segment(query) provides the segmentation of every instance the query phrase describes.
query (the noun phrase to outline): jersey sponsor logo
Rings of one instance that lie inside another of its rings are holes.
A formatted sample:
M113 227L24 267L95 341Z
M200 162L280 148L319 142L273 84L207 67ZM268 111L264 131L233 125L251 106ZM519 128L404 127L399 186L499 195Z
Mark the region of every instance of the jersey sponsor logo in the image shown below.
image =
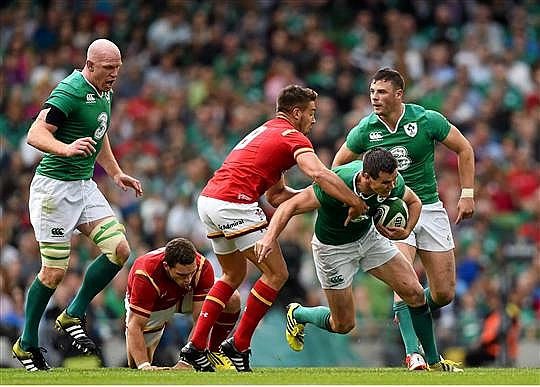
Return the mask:
M242 193L239 193L237 196L238 199L241 200L251 201L252 200L250 196Z
M414 137L417 133L418 130L416 122L412 122L404 125L404 130L407 135L411 137Z
M219 229L222 230L228 230L243 224L245 223L243 219L238 219L230 223L222 225L218 225Z
M369 138L370 142L378 141L382 141L383 139L382 133L379 131L375 131L377 132L373 132L369 133Z
M352 219L351 218L351 222L356 223L363 221L369 218L369 216L367 215L360 215L359 217Z
M51 229L51 236L54 237L63 237L64 235L64 228L60 227L56 227Z
M391 148L390 151L392 154L396 159L398 163L398 170L400 171L405 170L411 165L412 161L408 154L408 151L406 147L402 146L396 146L398 147Z
M92 104L96 103L96 101L95 97L93 93L90 93L86 95L86 103L88 104Z
M342 275L337 275L329 278L329 280L333 287L339 284L344 282L344 279Z
M94 133L94 138L99 140L103 137L107 129L108 116L106 112L101 112L97 118L97 120L99 124Z

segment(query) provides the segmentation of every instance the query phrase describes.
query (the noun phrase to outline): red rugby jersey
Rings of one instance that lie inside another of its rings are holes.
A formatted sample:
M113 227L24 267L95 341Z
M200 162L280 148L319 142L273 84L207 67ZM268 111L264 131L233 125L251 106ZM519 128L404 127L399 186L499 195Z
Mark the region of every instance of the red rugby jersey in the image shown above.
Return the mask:
M311 142L305 135L295 129L290 122L282 118L274 118L251 132L239 142L226 158L222 166L218 169L202 191L201 195L226 201L240 203L253 203L281 178L281 174L296 164L296 157L300 154L306 152L314 152Z
M151 312L167 309L176 304L182 305L183 297L193 289L193 301L203 301L215 281L213 268L210 262L202 255L198 253L196 258L197 266L197 270L190 284L191 288L189 289L180 286L169 277L162 264L165 252L165 247L152 251L136 259L130 271L128 278L127 295L130 311L149 318Z

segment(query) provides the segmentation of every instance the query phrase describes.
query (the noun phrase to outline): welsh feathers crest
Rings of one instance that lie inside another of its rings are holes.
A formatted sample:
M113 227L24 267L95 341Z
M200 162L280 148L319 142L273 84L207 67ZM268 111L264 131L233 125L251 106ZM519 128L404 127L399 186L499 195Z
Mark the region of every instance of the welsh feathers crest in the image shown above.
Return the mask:
M407 135L411 137L414 137L417 133L417 124L416 122L412 122L404 125L404 130Z

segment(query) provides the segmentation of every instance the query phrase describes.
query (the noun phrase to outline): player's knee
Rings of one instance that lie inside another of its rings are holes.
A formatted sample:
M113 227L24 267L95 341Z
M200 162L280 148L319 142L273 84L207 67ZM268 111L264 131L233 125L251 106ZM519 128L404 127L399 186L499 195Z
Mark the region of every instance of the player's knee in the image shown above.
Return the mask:
M406 304L413 307L417 307L422 306L425 302L425 298L424 293L422 287L419 285L414 287L409 287L405 289L400 292L401 297Z
M124 240L120 242L116 249L116 254L117 260L119 264L124 265L127 260L128 260L131 253L131 250L128 243L126 239L124 239Z
M66 272L64 269L58 268L46 267L42 267L39 273L38 272L38 277L41 283L45 286L49 288L54 289L58 286L64 277Z
M429 289L431 290L431 295L434 302L438 305L443 306L447 305L452 301L454 297L455 291L454 289L448 289L437 291L433 291L433 289Z
M347 319L345 320L334 320L333 324L332 329L335 333L344 334L346 334L353 330L355 326L355 322L354 319Z
M90 233L90 237L93 241L107 257L112 263L113 263L122 267L127 260L131 252L125 234L125 227L113 218L108 218L96 226Z
M44 285L50 288L56 288L62 280L69 265L70 247L70 242L60 243L39 242L39 246L42 264L38 277Z
M224 312L229 313L234 313L240 311L241 305L241 299L240 294L237 289L234 292L227 303L225 307Z

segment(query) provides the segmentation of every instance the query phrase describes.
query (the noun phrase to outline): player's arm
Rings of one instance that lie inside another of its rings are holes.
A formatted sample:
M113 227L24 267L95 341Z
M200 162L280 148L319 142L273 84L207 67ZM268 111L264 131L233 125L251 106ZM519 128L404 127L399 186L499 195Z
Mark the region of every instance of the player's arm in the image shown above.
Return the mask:
M103 167L106 172L122 190L127 191L128 187L133 188L137 196L142 196L143 192L140 181L124 173L120 167L112 151L108 135L106 133L103 138L103 142L101 150L96 159L97 162Z
M141 370L151 369L152 367L150 363L152 359L149 359L144 339L144 329L149 319L149 318L133 312L128 313L127 328L127 338L126 342L128 355L135 363L137 367L144 365ZM148 363L147 366L143 364Z
M37 117L32 124L28 132L27 141L28 144L43 152L65 157L82 156L89 156L96 152L94 145L97 143L90 137L86 137L78 139L70 144L66 144L56 139L54 134L67 118L65 114L58 108L52 105L46 105L46 107L40 111Z
M277 208L280 204L296 195L298 193L302 190L297 190L287 186L284 181L284 176L282 175L279 181L271 187L266 191L265 196L269 204Z
M341 178L340 178L333 172L327 168L313 152L306 152L298 155L296 159L299 168L317 184L328 194L341 202L346 204L350 207L348 217L345 222L346 226L349 221L358 217L366 212L368 208L365 202L348 187Z
M458 214L455 223L459 223L462 219L471 218L474 212L475 205L474 200L474 183L475 167L474 152L470 143L454 125L451 125L450 132L442 142L445 146L455 152L458 158L458 170L461 187L461 195L458 204Z
M293 216L311 211L320 207L320 203L315 195L312 185L299 193L290 199L281 204L273 215L268 227L267 231L263 237L255 243L254 249L258 262L262 262L270 253L277 244L277 239L289 221Z
M359 154L358 154L354 152L349 149L346 142L340 147L340 148L336 154L332 163L332 168L348 163L359 158Z

